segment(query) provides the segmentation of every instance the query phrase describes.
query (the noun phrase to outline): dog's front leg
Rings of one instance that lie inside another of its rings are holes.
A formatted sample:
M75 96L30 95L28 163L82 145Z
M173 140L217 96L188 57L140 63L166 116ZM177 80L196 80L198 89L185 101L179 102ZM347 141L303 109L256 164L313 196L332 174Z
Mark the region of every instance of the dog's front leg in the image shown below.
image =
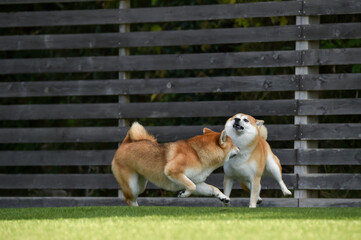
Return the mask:
M260 176L255 176L252 183L251 184L251 192L249 208L256 208L257 200L258 200L261 188L260 182L261 178Z

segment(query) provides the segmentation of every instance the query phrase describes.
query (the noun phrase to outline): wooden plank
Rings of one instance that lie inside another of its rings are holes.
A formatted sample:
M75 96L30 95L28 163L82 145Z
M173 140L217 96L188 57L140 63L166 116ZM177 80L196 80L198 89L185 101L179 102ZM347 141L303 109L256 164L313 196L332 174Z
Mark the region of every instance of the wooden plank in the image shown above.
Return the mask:
M144 8L122 9L78 10L56 11L26 12L4 13L0 13L0 27L23 27L46 26L79 25L110 24L122 24L160 22L192 21L203 20L208 21L212 20L260 17L285 16L298 15L302 5L302 1L289 1L287 2L265 2L255 3L233 4L224 4L185 6Z
M41 207L69 207L92 206L126 206L125 202L123 199L116 197L0 197L0 208L18 208ZM164 197L141 197L137 199L140 206L161 206L194 207L220 207L224 205L221 202L215 198L197 197L184 198ZM298 200L291 198L263 198L263 201L260 207L298 207ZM231 198L231 206L236 207L247 207L249 203L249 198Z
M87 166L110 166L113 157L115 153L115 149L113 150L64 150L42 151L0 151L0 166L78 166L82 165Z
M44 58L22 59L0 59L0 74L31 73L45 73L68 72L99 72L122 71L144 71L161 70L204 69L244 68L265 67L281 67L294 66L302 63L296 63L296 51L267 51L265 52L243 52L221 53L182 54L143 55L131 56L84 57L62 58Z
M78 166L82 165L87 166L110 166L111 162L116 150L57 150L35 151L0 151L0 166ZM278 156L282 165L294 165L296 162L296 152L292 149L272 149L274 153Z
M361 165L361 149L310 149L306 150L298 150L297 157L297 165Z
M0 0L0 4L26 4L43 3L48 3L69 2L90 2L99 1L97 0ZM111 0L101 0L104 1L113 1Z
M57 128L0 128L0 143L41 143L78 142L118 142L124 138L129 128L107 127L72 127L68 128L62 127ZM191 137L202 134L202 130L204 127L208 127L216 131L220 131L225 127L222 125L213 126L207 125L202 126L171 126L145 127L152 134L157 137L158 141L163 142L173 141L190 138ZM297 126L291 124L281 125L267 125L269 134L268 136L268 140L273 141L284 141L297 139Z
M298 187L299 189L320 190L361 190L361 174L347 174L339 173L333 174L299 174Z
M187 30L169 31L141 32L115 33L81 34L32 35L28 36L21 35L9 36L0 36L0 50L28 50L51 49L101 48L138 47L168 46L185 45L220 44L226 44L252 42L270 42L291 41L299 39L299 30L294 26L265 26L267 27L244 28L212 29Z
M361 63L361 48L345 48L341 49L322 49L306 50L300 51L302 55L302 65L306 66L313 65L338 65L357 64Z
M354 199L356 198L348 199L334 199L336 198L329 199L325 198L319 199L312 198L308 199L299 199L299 207L328 207L326 208L333 207L361 207L361 199Z
M301 39L306 40L320 40L343 39L352 39L361 37L361 23L334 23L330 24L318 24L302 25L302 35Z
M361 98L350 98L348 99L326 99L304 100L298 100L298 104L299 104L298 108L297 115L352 115L361 114Z
M361 13L361 2L358 0L341 0L343 1L335 0L328 0L326 5L324 0L313 0L311 1L303 1L303 15L326 15L347 14L354 14Z
M268 100L266 101L211 101L189 102L138 103L123 103L117 104L113 103L93 104L68 104L14 105L4 105L0 106L0 120L28 120L51 119L100 119L123 118L163 118L186 117L211 117L230 116L241 109L243 111L255 116L260 115L264 116L271 115L293 115L296 110L296 102L292 100Z
M300 81L300 90L316 90L314 91L321 90L349 90L360 89L361 83L361 74L354 73L356 74L322 74L306 75L302 75Z
M127 130L116 127L74 127L70 128L0 128L0 143L46 143L69 142L118 142L121 136L125 136Z
M0 36L0 50L29 50L52 49L102 48L137 47L167 46L186 45L217 44L227 44L251 42L274 42L304 40L337 39L349 39L361 37L361 23L341 23L339 24L324 24L308 25L302 26L302 35L298 26L274 26L243 28L216 29L181 30L175 31L137 32L119 33L102 33L80 34L29 35Z
M112 174L0 174L0 189L117 189L120 187ZM206 182L218 188L223 189L223 174L212 174L207 178ZM262 189L279 189L279 186L275 180L267 177L262 178ZM287 186L292 190L296 185L296 175L292 174L284 174L283 178ZM159 187L149 182L146 189L159 189ZM234 184L233 189L241 189L240 184Z
M343 124L315 124L303 125L299 125L300 130L300 138L304 140L344 140L361 139L361 124L355 123L345 123Z
M148 94L159 93L195 93L218 92L245 92L268 91L292 91L298 89L298 82L294 75L259 75L257 76L242 76L220 77L175 78L153 79L131 79L122 81L116 80L100 80L60 81L19 82L0 82L0 97L31 97L35 96L39 97L52 96L79 96L120 95Z

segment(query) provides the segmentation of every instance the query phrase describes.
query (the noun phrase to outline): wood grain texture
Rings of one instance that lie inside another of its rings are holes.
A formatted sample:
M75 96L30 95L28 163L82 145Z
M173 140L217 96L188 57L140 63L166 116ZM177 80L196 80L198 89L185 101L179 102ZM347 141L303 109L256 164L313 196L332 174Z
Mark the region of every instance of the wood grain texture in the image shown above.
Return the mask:
M299 174L298 187L299 189L318 190L361 190L361 174L354 174L336 173L332 174L331 173L327 174Z
M43 26L59 26L82 25L107 24L123 24L140 23L163 22L214 20L223 19L230 19L260 17L283 16L298 15L302 3L299 1L289 1L287 2L265 2L255 3L233 4L225 4L203 5L171 7L137 8L129 9L109 9L87 10L48 11L34 12L24 12L0 13L0 27L20 27Z
M57 128L0 128L0 143L48 143L71 142L119 142L124 138L129 128L123 127L59 127ZM169 126L145 127L152 134L161 142L177 141L178 140L190 138L196 135L201 135L204 127L208 127L215 131L220 131L225 127L222 125L217 125L213 126L207 125L202 126ZM284 141L297 139L297 126L289 124L281 125L267 125L269 132L268 140Z
M296 51L267 51L265 52L243 52L221 53L180 54L145 55L129 56L85 57L59 58L44 58L22 59L0 59L0 74L31 73L45 73L78 72L100 72L123 71L150 71L154 70L211 69L242 68L265 67L281 67L294 66L302 63L296 63Z
M26 82L0 82L0 97L31 97L35 96L39 97L52 96L88 96L111 95L131 95L142 94L165 93L202 93L211 92L215 93L220 92L246 92L269 91L292 91L298 89L299 84L294 75L258 75L254 76L238 76L179 78L149 79L132 79L120 81L118 80L95 80L63 81L48 81Z

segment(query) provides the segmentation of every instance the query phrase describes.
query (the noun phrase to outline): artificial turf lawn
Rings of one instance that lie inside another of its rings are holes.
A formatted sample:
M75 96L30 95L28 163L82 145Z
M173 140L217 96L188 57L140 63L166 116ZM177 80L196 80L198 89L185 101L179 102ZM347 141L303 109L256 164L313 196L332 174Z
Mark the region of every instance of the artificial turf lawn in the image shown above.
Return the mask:
M259 208L255 209L241 208L221 208L149 207L78 207L74 208L41 208L19 209L0 209L0 239L47 239L142 239L146 240L159 239L220 239L275 239L279 240L284 239L325 239L329 240L334 239L361 239L361 208L330 208L326 209L314 208L301 209L293 208Z

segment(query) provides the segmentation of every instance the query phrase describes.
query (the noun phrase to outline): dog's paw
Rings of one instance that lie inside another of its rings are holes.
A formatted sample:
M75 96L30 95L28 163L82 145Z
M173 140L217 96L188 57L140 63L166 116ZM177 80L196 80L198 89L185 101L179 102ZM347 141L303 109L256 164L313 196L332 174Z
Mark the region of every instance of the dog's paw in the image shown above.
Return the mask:
M287 196L292 196L292 193L287 189L283 192L284 196L289 197Z
M257 203L257 204L261 204L263 200L262 198L258 198Z
M225 204L229 204L230 202L230 198L229 198L225 196L223 197L219 197L220 201L221 201Z
M188 197L192 194L190 192L186 190L183 190L178 193L178 197L183 198Z

